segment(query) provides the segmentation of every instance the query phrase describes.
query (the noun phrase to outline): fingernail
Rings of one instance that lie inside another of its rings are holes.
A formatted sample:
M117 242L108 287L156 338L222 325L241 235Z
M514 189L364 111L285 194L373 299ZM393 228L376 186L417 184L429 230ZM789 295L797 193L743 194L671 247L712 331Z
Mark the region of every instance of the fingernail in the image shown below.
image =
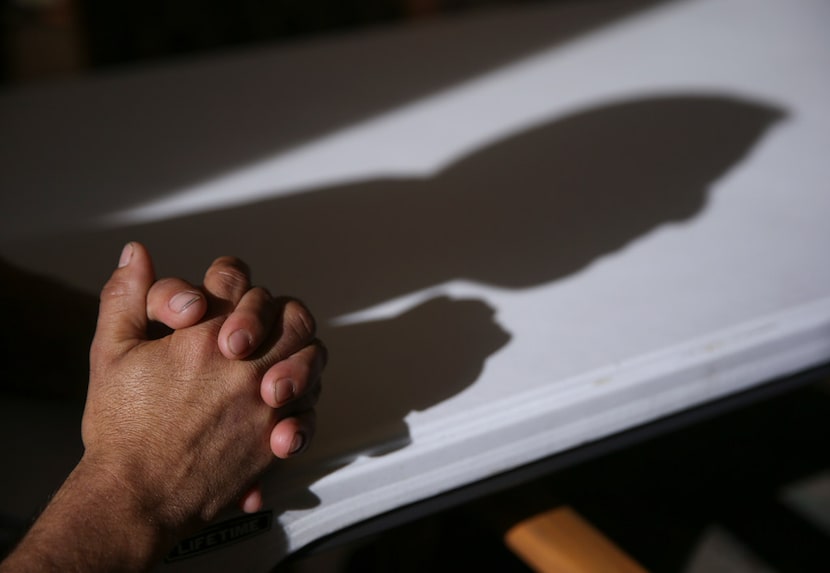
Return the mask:
M127 243L124 247L121 254L119 259L118 268L123 268L129 264L133 255L134 248L132 243Z
M289 449L289 454L294 454L299 452L303 448L305 441L303 434L299 432L297 432L294 437L292 441L290 451Z
M286 379L282 379L275 382L274 395L275 401L277 405L281 405L289 401L294 397L295 393L294 383L290 380Z
M240 355L244 353L249 349L251 342L251 336L245 331L241 329L231 333L228 339L228 346L231 352L235 355Z
M181 292L172 297L169 302L169 306L175 313L182 313L201 298L198 294L191 292Z

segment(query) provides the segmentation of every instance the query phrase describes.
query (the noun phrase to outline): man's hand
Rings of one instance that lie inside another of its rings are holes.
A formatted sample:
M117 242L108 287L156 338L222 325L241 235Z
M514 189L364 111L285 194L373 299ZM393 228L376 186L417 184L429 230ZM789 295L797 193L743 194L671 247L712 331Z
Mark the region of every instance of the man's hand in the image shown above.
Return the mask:
M271 367L313 340L313 320L304 308L292 300L282 305L279 324L257 355L245 361L229 360L218 351L243 346L244 352L232 352L236 357L252 349L257 338L264 339L272 325L264 324L252 313L268 304L270 297L261 289L248 290L245 274L234 264L214 264L205 277L210 317L195 326L178 330L159 340L147 340L147 295L154 280L146 251L140 244L128 244L122 264L102 290L100 316L90 356L90 384L82 431L86 452L84 456L115 476L143 499L153 499L158 508L175 508L179 515L162 518L185 522L195 517L208 521L269 465L271 458L271 432L279 419L276 411L260 400L260 383ZM237 328L224 337L226 317L236 311ZM290 441L305 438L297 431Z
M204 289L205 317L198 323L154 339L147 334L155 304L147 300L155 280L148 252L140 244L132 243L125 248L118 267L102 291L98 325L91 351L90 383L82 430L86 450L82 460L5 566L12 570L143 570L157 560L180 536L212 519L220 509L239 498L273 460L273 454L286 455L303 447L313 428L313 409L325 352L314 341L314 324L307 310L295 300L274 300L263 289L252 289L244 266L234 259L218 259L206 273ZM291 385L288 402L282 393L285 380Z
M217 340L220 351L229 359L242 360L261 350L262 345L268 340L279 316L285 309L288 299L275 299L261 287L251 287L249 268L242 262L232 257L222 257L215 260L206 273L203 287L197 287L179 278L166 278L155 281L147 294L147 315L151 325L148 329L148 338L153 338L153 322L174 330L195 325L204 317L208 309L208 299L212 300L214 306L232 309L222 325ZM260 390L262 398L271 407L279 409L279 419L272 433L271 442L272 451L277 457L286 458L304 450L314 433L314 408L321 390L321 375L327 358L325 348L319 340L307 338L304 333L286 332L279 353L285 357L269 369L261 381ZM314 323L306 324L306 331L314 332ZM307 312L291 320L311 317Z
M160 331L152 325L163 325L168 329L178 329L191 326L199 322L207 312L209 299L216 306L233 309L220 330L217 342L222 353L229 359L244 359L259 349L270 334L276 320L287 300L276 300L261 287L252 287L249 269L245 263L233 257L220 257L214 261L205 274L204 287L197 287L179 278L166 278L155 281L147 294L148 337L154 337L151 333ZM304 452L314 434L316 418L314 408L321 392L321 376L327 357L326 349L318 339L307 340L302 336L288 335L281 352L291 354L273 366L263 378L260 389L263 400L278 411L279 418L271 434L271 449L276 457L285 458ZM257 483L240 499L240 507L247 512L259 511L263 502L260 488ZM314 332L312 323L307 330Z

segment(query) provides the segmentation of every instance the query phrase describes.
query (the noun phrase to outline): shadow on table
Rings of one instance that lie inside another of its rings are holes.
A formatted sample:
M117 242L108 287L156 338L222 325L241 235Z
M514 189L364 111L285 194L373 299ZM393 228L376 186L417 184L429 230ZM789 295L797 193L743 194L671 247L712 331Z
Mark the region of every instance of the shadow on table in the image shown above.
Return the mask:
M474 383L480 374L486 358L505 345L511 337L494 322L492 309L482 301L473 299L452 300L446 297L436 297L394 318L364 322L342 327L325 328L321 334L329 347L337 349L324 376L333 382L324 389L327 405L321 404L319 411L319 437L331 454L345 461L358 454L377 456L409 444L409 434L404 418L413 411L422 411L451 397Z
M164 67L103 75L46 89L0 94L12 101L2 122L14 145L1 149L0 187L15 191L0 194L0 208L18 215L5 223L18 234L27 232L83 227L102 215L241 168L452 87L657 4L656 0L628 0L613 2L575 2L529 5L502 10L484 10L423 24L317 40L313 43L231 53L202 61L172 62ZM15 236L9 229L0 228L0 237Z
M423 180L378 180L313 191L246 206L166 221L60 238L61 253L53 252L56 239L19 246L29 256L40 257L81 277L86 269L99 285L125 240L143 240L158 259L158 266L195 279L210 261L193 258L192 253L235 253L251 263L256 281L277 291L301 294L324 325L336 317L457 279L514 289L538 286L566 277L660 226L692 218L704 207L711 184L738 163L782 112L760 103L708 94L640 98L593 107L528 130L471 154L434 178ZM316 457L316 470L306 475L305 487L360 454L379 454L407 444L406 415L447 400L475 382L486 360L510 338L493 319L493 309L483 301L436 298L390 319L323 329L331 354L314 450L332 454L327 460ZM300 505L314 505L308 495Z

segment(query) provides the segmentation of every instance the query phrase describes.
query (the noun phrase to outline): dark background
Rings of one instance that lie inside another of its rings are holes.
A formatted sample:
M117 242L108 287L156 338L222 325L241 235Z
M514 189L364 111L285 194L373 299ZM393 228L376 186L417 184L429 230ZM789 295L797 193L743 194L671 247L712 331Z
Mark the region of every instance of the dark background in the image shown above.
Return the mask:
M114 2L106 0L2 0L2 58L0 62L0 85L14 84L160 60L238 47L296 41L303 38L367 28L381 24L433 18L486 5L527 3L533 0L204 0L126 0Z

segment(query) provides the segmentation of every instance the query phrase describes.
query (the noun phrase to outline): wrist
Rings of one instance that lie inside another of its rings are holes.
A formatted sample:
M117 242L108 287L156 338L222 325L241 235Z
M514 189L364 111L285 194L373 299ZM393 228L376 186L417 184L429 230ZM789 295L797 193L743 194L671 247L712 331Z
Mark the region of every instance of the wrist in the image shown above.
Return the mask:
M152 564L176 543L179 526L161 512L161 505L157 498L157 492L145 486L128 473L85 453L72 475L72 486L86 491L78 496L94 508L93 512L101 519L100 524L108 531L110 536L119 536L120 542L131 562Z
M175 542L173 531L155 517L141 498L115 474L85 456L72 472L23 540L4 565L15 571L56 571L77 570L100 571L144 571L154 565Z

